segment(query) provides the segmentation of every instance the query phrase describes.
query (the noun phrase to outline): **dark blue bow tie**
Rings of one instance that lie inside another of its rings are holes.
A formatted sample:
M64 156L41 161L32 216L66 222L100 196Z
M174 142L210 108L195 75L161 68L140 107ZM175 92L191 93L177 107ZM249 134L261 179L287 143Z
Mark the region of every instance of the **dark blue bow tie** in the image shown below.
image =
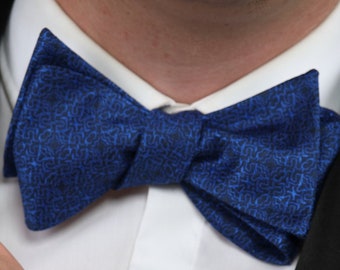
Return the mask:
M329 165L339 149L340 120L338 115L319 106L317 72L312 71L277 86L256 96L220 111L204 115L196 111L185 112L169 115L159 110L148 111L110 81L91 67L58 40L48 30L44 30L40 37L25 78L14 112L6 145L5 160L5 176L19 176L27 225L30 229L37 230L48 228L61 222L74 215L111 189L119 189L142 185L161 185L171 183L180 183L188 195L207 220L223 235L259 259L276 264L286 264L291 262L297 252L299 240L305 236L308 229L317 191Z

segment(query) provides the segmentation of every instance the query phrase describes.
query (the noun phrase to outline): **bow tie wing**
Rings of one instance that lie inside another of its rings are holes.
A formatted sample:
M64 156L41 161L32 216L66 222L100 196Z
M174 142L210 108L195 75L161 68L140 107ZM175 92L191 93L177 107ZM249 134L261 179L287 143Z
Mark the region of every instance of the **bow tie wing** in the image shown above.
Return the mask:
M57 224L73 215L102 195L111 188L115 188L126 171L134 156L140 137L140 131L143 125L140 120L145 118L147 111L125 94L116 86L93 69L60 43L56 43L48 31L40 38L51 43L37 48L34 54L20 93L11 124L8 138L6 143L5 162L5 176L18 176L22 193L27 225L33 230L44 229Z
M186 191L197 207L215 228L225 236L258 258L276 264L289 264L298 250L298 240L304 237L308 229L317 190L330 164L339 149L340 128L339 115L319 107L317 72L312 71L304 75L290 80L259 95L218 112L206 116L206 120L203 124L203 131L199 153L193 161L192 169L183 184Z

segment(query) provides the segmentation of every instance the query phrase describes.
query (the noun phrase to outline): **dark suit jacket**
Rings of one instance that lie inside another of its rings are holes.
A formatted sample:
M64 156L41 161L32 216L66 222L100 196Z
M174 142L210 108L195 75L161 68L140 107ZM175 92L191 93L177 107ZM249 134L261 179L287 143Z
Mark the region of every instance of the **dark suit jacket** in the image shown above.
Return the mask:
M317 204L315 213L312 222L311 228L305 241L303 246L301 255L296 270L340 270L340 153L332 166L325 180L323 188ZM1 0L0 7L0 36L2 35L14 0Z
M0 9L0 35L1 37L3 33L5 28L6 22L7 22L11 7L14 1L15 0L1 0Z
M311 228L304 243L297 270L340 270L340 154L339 154L328 173L318 201L312 222Z

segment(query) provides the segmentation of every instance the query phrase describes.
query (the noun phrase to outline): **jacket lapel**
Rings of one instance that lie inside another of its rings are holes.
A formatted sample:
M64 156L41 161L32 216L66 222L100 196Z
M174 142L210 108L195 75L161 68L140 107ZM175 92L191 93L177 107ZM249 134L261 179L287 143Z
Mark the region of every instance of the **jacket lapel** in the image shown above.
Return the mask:
M0 5L0 36L2 36L3 32L4 32L9 15L12 5L14 1L15 0L1 0Z
M340 269L340 154L339 154L332 166L327 176L316 207L310 230L305 241L296 270L336 270Z

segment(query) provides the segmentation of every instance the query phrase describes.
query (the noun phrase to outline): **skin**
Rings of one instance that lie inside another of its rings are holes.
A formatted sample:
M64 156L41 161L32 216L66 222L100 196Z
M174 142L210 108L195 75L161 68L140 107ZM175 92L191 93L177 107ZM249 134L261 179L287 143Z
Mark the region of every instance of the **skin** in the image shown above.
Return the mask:
M339 1L335 0L177 0L72 0L56 0L64 10L79 26L85 32L113 56L161 92L182 103L191 103L228 85L270 60L301 40L322 22L334 8Z
M3 270L23 270L22 266L21 266L6 248L0 243L0 269Z

